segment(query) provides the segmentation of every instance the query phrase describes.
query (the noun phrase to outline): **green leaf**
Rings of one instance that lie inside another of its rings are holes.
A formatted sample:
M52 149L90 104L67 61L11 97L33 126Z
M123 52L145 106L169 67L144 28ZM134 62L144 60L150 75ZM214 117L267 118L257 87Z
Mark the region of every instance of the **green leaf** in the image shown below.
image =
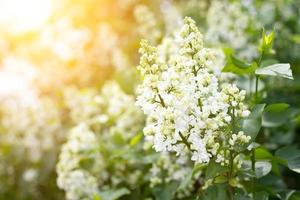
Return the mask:
M172 182L165 185L159 185L159 186L154 188L153 190L154 194L156 200L170 200L174 199L174 195L178 186L179 185L175 182Z
M294 34L291 36L291 40L296 43L299 44L300 44L300 34Z
M226 171L227 169L227 167L222 166L214 161L212 160L211 160L208 165L205 173L205 180L208 180L214 178L219 175Z
M272 167L271 163L267 161L259 161L255 162L255 173L257 178L260 178L266 175L271 171Z
M277 127L283 124L287 121L288 118L290 113L288 109L289 107L289 105L285 103L279 103L275 104L272 104L267 106L264 111L262 118L262 125L265 127Z
M292 195L290 195L289 194L288 199L284 199L287 200L300 200L300 195L299 191L293 191Z
M262 37L262 43L260 49L263 52L268 52L272 47L272 46L274 39L275 35L275 31L273 31L268 34L266 33L264 29L263 28Z
M246 69L252 66L252 65L240 59L233 55L231 55L231 60L233 64L237 67L241 69Z
M109 190L101 192L99 192L99 196L101 200L116 200L123 196L130 194L130 191L126 188L120 188L122 189L113 190Z
M255 196L254 199L255 200L268 200L269 198L269 194L267 192L261 191L260 192L256 192L254 196Z
M80 167L87 170L91 169L94 165L95 161L93 157L82 157L79 162Z
M241 185L237 179L236 178L232 178L227 182L233 187L240 187Z
M300 154L298 157L293 159L293 160L288 161L288 165L289 169L290 169L298 173L300 173Z
M293 146L288 146L280 149L275 152L275 156L282 160L284 162L280 162L283 164L287 165L287 166L289 169L298 173L300 173L300 150Z
M218 184L227 182L228 181L228 177L221 175L222 176L218 176L214 179L214 183Z
M224 72L231 72L239 75L255 73L254 72L257 67L257 65L256 63L252 63L252 64L246 62L240 59L233 55L231 55L228 59L228 60L226 64L222 70Z
M276 76L285 78L294 80L293 79L292 70L291 72L290 64L286 63L279 63L271 65L270 65L266 67L256 69L254 74L261 75Z
M249 117L243 120L242 124L242 128L245 134L251 137L251 141L254 141L261 127L261 116L265 106L265 104L258 104L253 108L252 112Z
M271 160L273 159L273 155L266 149L261 147L256 149L255 150L255 158L257 159L261 159L259 160L266 159Z
M203 195L202 194L200 200L227 200L229 199L227 195L227 189L224 184L216 184L218 185L214 185L208 188Z
M295 193L297 191L293 190L286 190L282 192L280 192L280 196L282 200L289 200L293 198L291 198Z
M140 142L143 137L143 133L139 133L133 137L130 141L130 143L129 141L130 146L135 146Z
M300 150L298 149L294 146L285 146L287 147L283 147L279 149L275 152L275 156L285 160L292 160L296 158L300 155Z
M234 197L234 200L253 200L249 197L241 194L236 194Z
M275 64L279 62L278 60L272 59L266 59L262 61L261 60L261 65L260 65L263 69L263 67L267 67L267 66Z
M245 134L251 137L251 142L254 141L257 136L258 133L261 127L261 120L257 119L245 119L243 122L243 130Z
M255 105L251 112L250 116L248 118L254 119L258 119L261 118L263 112L266 105L267 104L258 104L256 105Z
M122 145L126 144L126 142L122 134L118 133L114 133L112 137L114 143L118 145Z
M100 196L98 195L100 194L94 194L93 200L102 200Z

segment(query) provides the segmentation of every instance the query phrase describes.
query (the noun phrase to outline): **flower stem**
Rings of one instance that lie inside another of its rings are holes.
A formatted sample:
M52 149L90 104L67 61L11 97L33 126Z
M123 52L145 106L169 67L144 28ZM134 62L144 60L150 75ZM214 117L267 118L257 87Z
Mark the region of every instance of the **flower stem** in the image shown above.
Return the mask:
M258 104L260 100L259 101L258 93L259 77L259 75L255 75L256 80L255 83L255 103ZM254 173L255 175L255 150L254 147L251 151L251 166L252 170ZM261 63L264 56L264 50L263 52L262 50L261 55L259 59L257 64L258 66L259 69L261 67ZM252 180L252 187L253 197L255 197L254 189L255 183L255 177L253 177Z
M255 103L258 103L259 102L258 93L258 89L259 79L259 75L254 76L256 77L255 90Z
M229 152L229 164L228 181L228 185L229 199L232 200L234 199L234 194L233 187L229 184L231 183L229 183L233 175L233 163L234 159L233 152L231 149ZM232 108L231 117L232 119L231 124L231 128L232 130L231 135L235 133L236 129L235 131L235 110L233 106Z
M182 134L183 133L179 132L179 136L180 136L182 141L181 142L186 145L186 147L190 150L188 151L193 152L193 149L192 151L191 146L187 140Z

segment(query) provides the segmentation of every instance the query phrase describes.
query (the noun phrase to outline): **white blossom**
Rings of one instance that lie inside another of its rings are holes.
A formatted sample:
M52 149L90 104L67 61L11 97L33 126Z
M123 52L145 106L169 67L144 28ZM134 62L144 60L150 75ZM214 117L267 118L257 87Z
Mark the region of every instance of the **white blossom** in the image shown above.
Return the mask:
M69 107L73 123L75 126L70 132L67 142L63 145L57 165L57 171L58 175L57 182L58 186L66 192L66 198L70 200L89 199L93 199L94 194L101 190L117 188L121 182L125 182L134 186L138 180L142 173L138 170L131 172L124 177L127 169L127 164L122 165L116 164L110 165L113 169L108 170L107 166L111 158L104 154L100 149L105 149L109 154L113 154L117 148L122 148L119 144L116 148L114 143L115 137L120 137L127 142L141 130L144 123L144 117L142 113L134 104L135 100L133 96L123 92L116 82L108 82L102 88L101 92L98 95L94 89L80 91L72 88L67 96L66 100ZM128 163L132 162L134 167L136 160L127 160ZM87 162L88 168L82 165Z
M231 133L223 133L221 132L231 125L232 117L237 118L249 115L247 107L243 102L245 98L245 91L239 89L234 85L227 84L219 85L218 80L218 76L214 75L211 67L214 63L214 56L210 49L205 48L203 44L202 35L191 18L185 18L183 27L173 40L168 39L169 44L175 43L177 47L177 51L172 53L167 59L165 55L161 56L156 48L149 45L146 41L142 41L140 50L141 56L139 69L144 78L143 83L138 88L138 95L136 104L142 108L147 117L147 124L144 130L145 135L152 140L154 149L160 152L176 152L177 155L183 155L188 149L192 154L191 160L200 163L207 163L213 156L217 156L219 149L223 143L224 137L228 139Z
M250 13L249 9L251 8L248 5L246 9L243 5L237 2L231 2L227 0L213 0L209 8L206 19L207 19L207 25L208 29L205 35L207 42L213 45L224 44L228 45L234 49L238 51L238 55L244 59L250 60L257 56L258 52L255 44L251 44L250 38L248 37L247 30L251 25L251 23L254 19L253 13Z
M138 25L137 30L139 34L142 38L147 38L151 43L156 44L157 42L160 38L162 34L159 27L157 19L156 20L155 15L150 9L150 8L145 5L137 5L134 9L134 16L136 20Z

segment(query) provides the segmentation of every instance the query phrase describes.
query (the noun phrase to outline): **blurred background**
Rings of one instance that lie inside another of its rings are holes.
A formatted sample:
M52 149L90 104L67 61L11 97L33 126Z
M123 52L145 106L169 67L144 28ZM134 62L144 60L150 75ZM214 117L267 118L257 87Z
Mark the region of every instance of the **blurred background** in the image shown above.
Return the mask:
M88 90L100 91L101 87L109 80L115 80L127 94L133 95L140 78L136 70L139 59L138 48L141 39L148 39L153 46L159 44L181 26L183 17L190 16L195 19L204 36L206 45L219 49L222 53L225 61L226 52L235 50L242 59L251 60L257 56L257 45L263 28L276 31L273 57L279 61L291 63L295 81L290 81L278 79L266 80L265 85L269 90L267 102L287 102L293 108L293 112L298 112L300 101L300 0L230 0L226 1L218 0L24 0L0 0L0 199L42 199L47 200L64 199L64 192L56 186L56 165L61 146L66 140L70 128L77 124L89 110L89 102L85 95ZM283 145L300 145L299 128L300 118L291 114L293 119L267 130L264 137L260 139L271 151ZM292 188L299 189L300 176L289 171L285 176L286 183Z

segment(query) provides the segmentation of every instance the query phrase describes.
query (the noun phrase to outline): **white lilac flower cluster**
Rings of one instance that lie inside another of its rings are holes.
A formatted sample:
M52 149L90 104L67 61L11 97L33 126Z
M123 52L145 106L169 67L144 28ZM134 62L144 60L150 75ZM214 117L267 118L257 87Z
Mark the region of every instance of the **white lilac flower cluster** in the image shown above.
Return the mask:
M74 87L69 87L71 88L66 88L64 91L64 101L65 105L69 112L69 117L72 124L73 125L79 124L81 122L88 122L99 114L101 110L99 106L96 102L95 99L97 95L97 91L92 89L82 90L80 90Z
M208 61L206 66L209 72L210 72L218 76L223 80L224 78L224 80L228 79L228 74L221 74L221 71L225 64L225 56L222 50L221 49L211 48L204 48L200 51L203 56L204 57L201 59L205 59L210 60ZM180 49L180 43L176 42L174 42L174 37L177 38L180 33L176 30L172 32L172 36L168 36L163 38L161 44L158 45L157 50L158 56L160 61L171 65L174 60L177 55L178 57L178 52Z
M80 124L71 130L67 143L63 145L62 149L57 166L57 171L58 175L57 182L58 187L66 191L66 196L67 200L92 199L94 194L98 191L98 181L97 177L101 176L101 170L104 164L101 155L97 150L99 148L96 136L88 127L86 124ZM92 168L84 169L84 163L85 164L93 163Z
M146 41L142 41L140 51L141 55L139 69L144 79L142 84L137 88L138 95L136 104L141 107L144 112L147 116L147 124L144 130L144 134L151 140L156 151L163 152L167 151L174 152L178 155L183 155L187 150L192 153L191 159L198 163L207 163L210 159L222 156L218 154L228 143L229 139L234 132L226 131L235 119L248 116L249 112L243 102L245 95L245 91L240 91L235 85L225 84L221 86L218 83L218 77L209 71L210 67L214 63L211 58L213 58L209 49L203 47L203 37L192 19L188 17L184 19L184 25L176 39L172 41L180 47L176 55L172 56L168 62L165 62L158 54L157 48L149 45Z
M61 122L59 109L55 103L47 98L41 98L35 99L35 105L31 100L28 105L27 98L24 102L19 99L9 98L0 100L1 104L0 111L1 115L0 128L0 144L1 148L0 155L0 189L3 195L12 188L18 190L20 189L18 183L24 184L30 195L40 195L42 194L36 191L46 178L51 185L53 180L50 174L55 167L55 163L53 161L59 150L52 147L59 145L64 136L63 137L62 130L63 128ZM41 175L43 175L43 179L40 179ZM36 193L32 194L34 190ZM46 168L45 163L47 163Z
M138 107L136 107L134 103L135 101L135 96L124 93L117 83L113 82L108 82L102 89L101 96L96 97L96 102L100 104L102 111L98 117L100 119L107 119L107 121L103 121L106 123L110 121L113 122L113 126L109 128L108 132L115 133L117 132L122 133L126 133L123 137L127 139L132 137L140 130L144 123L144 116Z
M100 66L108 67L123 68L128 66L128 62L126 59L126 57L123 52L121 46L120 37L116 31L114 30L112 26L107 23L103 23L99 24L95 34L94 40L92 45L88 56L91 56L87 59L94 63L96 63ZM101 46L101 49L98 48Z
M63 19L53 24L46 26L44 30L40 33L36 46L30 48L36 48L41 47L55 55L57 59L63 62L76 61L78 65L90 65L95 64L102 67L109 67L122 68L128 64L124 54L121 49L120 42L120 37L113 27L107 23L101 22L96 26L94 30L86 28L75 28L71 20Z
M61 118L59 107L53 100L48 97L40 95L35 84L39 73L34 64L21 57L15 56L9 56L2 61L0 68L0 155L0 192L3 198L13 187L15 192L21 189L28 191L28 195L41 195L36 188L46 179L51 186L52 178L49 174L54 168L53 158L57 155L57 149L53 147L58 145L63 138ZM41 173L43 176L42 180L40 177ZM44 166L47 162L47 167Z
M0 126L1 126L3 133L1 136L1 141L8 145L10 145L15 148L25 149L27 161L34 163L38 163L43 157L44 153L50 150L57 142L63 138L61 134L61 125L60 114L56 104L51 101L47 98L37 98L34 105L29 105L17 99L10 98L2 101L0 111L2 115ZM24 157L24 155L19 155L20 157Z
M238 55L243 58L250 60L254 58L258 53L255 45L250 42L246 32L251 25L253 18L253 14L249 13L240 3L236 2L230 2L226 0L213 0L209 8L207 15L207 25L208 29L205 35L205 38L207 42L213 45L226 44L238 51Z
M71 116L73 116L73 124L75 124L75 128L71 130L70 135L65 145L63 146L57 166L58 177L57 182L59 187L66 191L66 198L69 200L90 199L102 189L112 189L112 187L118 187L118 184L124 182L134 185L141 174L139 169L129 174L125 175L127 169L124 163L122 166L111 161L111 157L107 157L106 153L112 154L116 149L120 150L122 148L119 143L117 147L112 143L115 137L120 137L124 140L127 141L134 137L142 127L144 123L144 117L140 110L134 104L134 97L123 92L121 88L114 82L110 82L103 86L100 94L97 94L94 90L90 91L76 91L72 88L73 99L67 98ZM79 117L80 111L83 117ZM72 109L75 109L74 112L72 115ZM100 149L104 150L104 156L102 151ZM108 166L113 169L107 169Z
M66 90L65 95L65 103L68 109L72 124L78 124L83 122L90 125L97 124L105 124L109 122L113 122L115 124L109 128L108 132L124 132L128 133L127 135L131 137L130 133L134 134L141 128L141 124L143 124L144 120L143 114L139 110L134 104L134 97L130 95L125 94L116 82L108 82L103 86L101 94L97 94L97 91L93 89L87 89L79 90L75 88L70 88Z
M152 44L156 44L162 35L157 19L156 19L154 14L150 9L150 8L145 5L137 5L134 10L134 15L136 20L138 24L138 30L137 30L141 38L147 38Z
M39 35L38 41L38 46L35 48L42 47L49 49L57 58L62 60L67 61L75 59L83 59L84 49L90 38L90 33L88 30L81 28L75 28L70 20L62 19L50 25L45 26Z
M162 1L160 8L162 15L164 24L165 34L166 35L172 34L173 32L182 26L183 22L183 18L179 8L177 7L176 6L172 0L166 0Z

